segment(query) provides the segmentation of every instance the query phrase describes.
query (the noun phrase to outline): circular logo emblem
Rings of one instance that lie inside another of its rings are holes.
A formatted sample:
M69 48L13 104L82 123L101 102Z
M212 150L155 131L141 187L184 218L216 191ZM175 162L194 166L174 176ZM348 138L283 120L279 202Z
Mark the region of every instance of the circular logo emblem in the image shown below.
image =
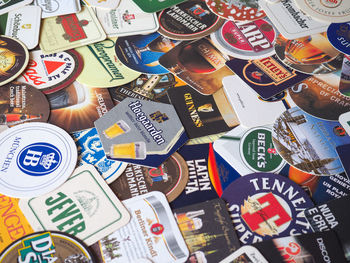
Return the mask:
M324 6L328 8L333 8L337 7L341 4L342 0L320 0L320 3Z
M43 12L49 13L53 13L57 11L58 10L60 5L59 4L56 0L49 0L51 1L43 0L36 0L38 1L34 1L43 9Z
M156 235L158 235L162 234L164 230L164 226L163 225L159 223L156 223L152 225L151 228L151 232Z

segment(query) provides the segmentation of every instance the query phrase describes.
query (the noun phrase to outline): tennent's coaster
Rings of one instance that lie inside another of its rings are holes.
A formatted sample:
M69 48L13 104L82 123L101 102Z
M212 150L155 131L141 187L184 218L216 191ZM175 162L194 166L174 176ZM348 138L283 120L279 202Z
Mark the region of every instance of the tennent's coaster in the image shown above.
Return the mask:
M78 149L78 165L82 165L85 163L94 165L99 172L108 184L112 183L114 181L121 175L122 175L127 166L127 163L116 161L108 160L103 150L102 144L95 128L89 129L73 133L74 139L76 142Z
M15 126L0 133L0 145L3 150L0 155L0 162L1 166L0 175L0 193L14 197L27 198L39 196L54 190L64 183L72 173L75 167L77 156L77 150L73 139L63 130L54 125L44 123L35 122L31 123L26 123Z
M228 209L230 212L233 223L242 244L250 244L278 237L290 236L313 232L305 217L303 211L314 206L312 201L303 189L295 183L281 175L269 173L254 173L239 178L228 186L224 191L222 197L228 204Z
M239 21L235 22L231 21L227 21L222 27L211 35L211 38L217 47L225 53L236 58L247 59L255 59L267 57L272 55L275 53L273 44L278 34L269 20L266 18L253 21Z
M276 121L273 128L273 142L278 153L291 165L302 171L312 174L319 175L333 175L344 171L335 149L336 146L350 143L350 138L345 131L337 121L330 121L324 120L314 117L303 111L298 107L293 107L282 114Z
M57 189L39 197L28 199L20 199L19 206L35 231L46 230L58 230L75 236L83 241L89 246L128 223L130 219L130 215L128 211L114 194L92 165L86 165L76 169L72 176L67 181L67 182Z
M257 20L266 16L264 11L260 7L257 0L251 0L247 1L243 0L205 0L210 10L216 14L226 19L237 21L252 21Z
M350 22L346 22L348 23L333 23L328 27L327 34L328 39L333 46L334 47L341 52L345 54L350 55Z
M237 250L229 256L219 262L222 263L232 263L241 261L245 262L256 263L268 263L264 257L263 257L259 251L259 250L252 246L246 245L247 246L243 246Z
M4 14L12 10L14 10L26 5L27 5L33 2L33 0L1 0L0 3L0 14Z
M163 193L167 196L167 200L170 202L177 198L184 189L188 181L189 175L187 164L180 154L174 153L157 168L148 168L144 166L129 164L122 175L114 182L109 185L113 192L122 200L128 199L139 195L154 191L159 191Z
M83 70L79 76L78 75L77 81L88 86L95 87L111 87L123 85L137 78L141 73L133 70L124 65L117 57L115 53L116 42L116 38L112 38L101 42L96 43L83 47L77 48L78 53L83 57L84 61L84 66Z
M296 105L306 112L314 116L322 119L338 121L340 114L350 111L350 98L342 94L338 91L338 87L340 79L336 73L322 75L312 76L295 85L288 89L290 96Z
M280 35L277 38L275 46L276 55L286 65L298 71L309 74L328 74L340 70L342 66L343 58L343 54L334 48L328 40L325 32L297 39L289 40Z
M215 31L223 24L224 20L219 17L210 11L204 1L198 0L190 0L185 2L178 5L173 6L168 9L163 10L159 15L159 22L160 26L158 32L167 37L173 39L188 40L197 39L205 36Z
M29 53L27 49L24 44L16 39L5 36L0 36L0 86L5 84L13 80L19 76L25 69L28 63L29 59Z
M131 0L133 1L144 11L150 13L152 13L160 11L169 7L180 3L185 1L187 0L149 0L146 2L143 0Z
M80 0L34 0L34 4L42 8L42 18L54 17L54 16L70 14L76 13L80 12L81 9Z
M172 40L168 38L163 36L156 32L148 35L140 35L125 37L118 38L115 47L115 52L117 56L122 63L128 67L132 69L143 73L154 74L164 74L170 72L159 64L158 59L165 53L172 49L182 41Z
M83 0L87 5L103 9L108 9L106 10L115 9L120 6L119 5L121 0Z
M345 54L343 61L342 70L341 68L340 82L338 88L339 88L339 92L348 97L350 97L350 56L346 55Z
M132 215L130 223L126 226L115 232L107 236L99 241L100 248L105 262L114 263L137 262L144 262L139 259L148 259L155 263L181 263L186 261L189 255L188 249L173 215L172 211L166 198L161 192L155 191L129 199L123 202ZM108 248L112 246L118 249L118 258L113 255ZM145 249L139 249L141 245Z
M50 109L48 101L44 94L35 88L27 84L22 83L18 82L12 82L7 84L0 87L0 95L1 99L0 108L0 125L6 125L10 127L19 124L26 122L47 122L49 117Z
M18 9L9 12L5 14L0 17L1 27L4 31L0 33L18 39L24 43L28 49L34 49L38 45L41 20L41 8L34 6L25 6Z
M98 263L95 260L93 255L86 245L80 240L70 235L68 235L62 232L51 231L49 232L37 232L23 237L14 242L1 253L0 257L1 263L28 262L64 262L66 263L81 262Z
M259 4L263 9L274 25L283 36L288 39L294 39L308 36L314 34L321 33L326 31L330 23L323 23L318 21L307 15L295 5L294 0L282 0L277 3L268 3L272 1L259 0Z
M330 23L339 23L348 22L350 19L350 6L348 0L294 0L296 4L301 10L315 19L323 22Z
M65 51L66 52L53 53L49 55L44 55L41 50L37 50L30 52L30 57L28 65L26 69L17 80L29 84L44 92L42 93L48 94L57 91L70 85L80 74L84 66L84 62L79 53L73 50Z
M107 10L109 9L96 8L96 15L105 31L108 37L118 37L134 35L141 34L147 34L152 33L158 30L159 26L157 17L157 13L146 13L141 10L132 0L122 0L118 8Z
M51 54L51 53L63 51L101 41L105 39L106 35L103 29L91 8L87 7L83 7L81 11L82 12L48 18L43 20L41 28L40 41L40 47L45 54Z

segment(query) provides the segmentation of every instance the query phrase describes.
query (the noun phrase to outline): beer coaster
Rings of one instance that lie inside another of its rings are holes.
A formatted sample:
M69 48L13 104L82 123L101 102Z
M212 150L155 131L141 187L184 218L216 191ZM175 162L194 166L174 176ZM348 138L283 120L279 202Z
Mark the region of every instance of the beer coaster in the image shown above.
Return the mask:
M306 37L290 40L287 39L280 35L278 37L275 44L275 49L276 55L279 59L281 61L288 66L298 71L309 74L328 74L340 70L342 66L343 58L343 54L334 48L328 40L325 31L324 33L316 34Z
M211 39L218 48L226 54L236 58L247 59L255 59L267 57L272 55L275 53L273 45L278 34L269 20L267 18L254 21L239 21L235 22L231 21L226 21L224 25L217 31L211 34Z
M105 31L108 37L118 37L135 35L140 34L147 34L152 33L158 30L159 26L157 17L157 13L147 13L143 11L132 1L126 0L122 0L118 8L107 10L109 9L95 8L96 15Z
M128 262L140 262L139 259L142 258L148 259L155 263L163 263L167 262L180 263L185 262L189 256L189 252L183 237L176 222L172 211L164 194L158 191L154 191L123 201L132 216L128 225L103 238L99 241L100 249L105 262L123 263ZM107 248L113 246L118 248L118 258ZM148 244L146 249L139 249L141 244ZM124 242L116 243L115 240L125 240ZM123 243L127 241L127 245Z
M259 250L252 246L247 245L241 247L233 253L218 263L226 263L239 262L240 260L244 262L257 263L268 263L261 253L260 254Z
M187 165L184 159L178 153L174 153L157 168L150 168L143 166L129 164L119 178L108 186L112 189L112 190L122 201L142 194L154 191L160 191L166 195L168 202L171 202L179 196L184 189L188 181L189 174Z
M74 50L69 50L64 52L54 53L47 55L43 54L41 50L30 51L30 57L28 65L25 71L24 70L18 80L18 81L30 84L44 93L47 94L55 92L72 84L82 71L84 66L84 62L80 54Z
M148 13L152 13L160 11L169 7L183 2L187 0L150 0L146 2L143 0L131 0L134 2L144 11Z
M102 144L95 128L85 130L76 132L73 133L73 137L77 145L78 149L78 165L80 166L84 164L92 164L98 171L102 176L107 183L109 184L116 180L120 176L121 176L127 167L127 163L117 161L113 161L106 158L105 152L103 150Z
M276 3L270 3L272 1L260 0L259 4L264 11L277 29L286 39L294 39L308 36L314 34L321 33L326 31L330 23L323 23L318 21L307 15L301 10L297 7L293 0L287 0L279 1Z
M312 201L303 189L295 183L281 175L269 173L253 173L239 178L228 186L224 191L221 197L227 204L234 227L240 230L236 232L242 245L251 244L279 237L292 236L313 232L305 217L303 211L314 206Z
M6 125L10 127L26 122L47 122L49 117L50 109L49 104L44 94L35 88L27 84L22 83L18 82L11 82L0 87L0 95L1 99L0 110L0 125Z
M348 112L341 114L339 117L339 121L343 128L344 128L348 135L350 135L350 112Z
M113 87L123 85L137 78L141 73L133 70L127 67L122 60L118 59L115 54L116 38L112 38L103 41L75 49L83 58L85 63L81 74L77 77L77 81L91 87ZM99 75L95 73L99 71Z
M57 188L66 181L73 171L75 167L77 155L77 150L73 139L63 130L54 125L44 123L35 122L21 124L6 130L0 134L0 145L3 150L0 155L1 170L0 183L0 192L11 197L28 198L45 194Z
M0 61L1 65L0 70L0 86L12 81L20 75L25 69L28 63L29 59L29 53L27 49L23 43L13 38L5 36L0 36L0 52L1 56Z
M350 21L350 8L348 0L294 0L296 4L301 10L315 19L323 22L330 23L342 23Z
M34 5L39 6L42 10L42 18L54 17L55 16L71 14L80 12L81 10L80 0L34 0Z
M348 23L332 23L328 28L327 32L327 36L329 41L333 46L335 48L341 52L347 55L350 55L350 22L346 22Z
M35 231L49 230L61 230L66 233L73 235L85 242L89 246L128 223L130 219L130 215L128 211L114 194L92 165L86 165L77 168L65 184L53 191L35 198L27 199L20 199L19 205L23 213L26 217ZM65 206L68 202L71 206Z
M257 20L266 16L265 12L261 9L258 3L258 0L242 1L244 0L233 0L229 1L225 0L205 0L208 7L212 12L226 19L236 21L252 21Z
M93 255L85 244L80 240L63 232L51 231L49 232L38 232L27 235L14 242L1 253L0 258L2 263L25 262L55 262L55 261L68 263L79 262L85 262L98 263L95 260Z
M341 126L339 122L335 121L329 121L320 119L308 114L297 107L293 107L282 114L275 122L272 135L274 144L277 151L289 164L304 172L317 175L333 175L344 171L335 149L336 146L350 143L350 138Z
M0 3L0 15L6 13L24 6L29 4L33 2L33 0L1 0Z
M289 94L296 105L309 114L321 119L338 121L340 115L349 111L350 111L350 98L338 92L338 88L340 79L337 74L331 74L312 76L293 86L288 89Z
M47 18L42 21L40 40L40 48L44 54L49 54L83 46L101 41L105 39L106 35L103 29L91 8L85 6L79 13L76 13Z
M337 153L344 168L344 170L347 176L349 177L350 175L350 165L348 161L350 154L350 144L345 144L347 145L343 145L336 147L336 149Z
M2 24L1 27L4 27L4 31L0 33L19 40L23 42L28 49L34 49L38 45L39 39L39 35L41 20L41 8L34 6L25 6L18 9L13 10L1 16L0 20Z
M338 88L339 88L339 92L348 97L350 97L350 56L345 55L343 61L342 69L341 71L340 82Z
M115 47L115 52L120 61L125 65L130 68L134 70L142 73L151 74L165 74L169 72L168 70L161 65L158 60L161 56L178 45L181 41L172 40L168 38L163 36L156 32L148 35L138 35L134 36L122 37L118 38Z
M115 9L120 6L119 5L121 1L122 0L113 0L115 1L109 0L102 0L104 1L98 0L83 0L87 5L103 9L109 9L107 10L114 9Z
M198 0L190 0L185 2L171 7L162 11L159 15L159 28L158 32L167 37L171 39L188 40L198 39L208 35L213 32L219 29L219 28L225 21L210 11L204 1ZM183 21L185 21L192 21L189 23Z

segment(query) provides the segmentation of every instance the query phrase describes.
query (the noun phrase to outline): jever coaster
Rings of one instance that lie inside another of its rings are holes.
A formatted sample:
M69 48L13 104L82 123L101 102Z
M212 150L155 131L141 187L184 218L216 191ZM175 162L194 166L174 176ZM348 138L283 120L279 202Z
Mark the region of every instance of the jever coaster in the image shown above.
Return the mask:
M189 40L201 38L215 31L223 24L224 20L219 17L210 11L204 1L198 0L190 0L185 2L171 7L162 11L159 15L159 22L160 26L158 32L167 37L174 39L185 40ZM184 21L192 21L189 23Z
M26 69L17 80L19 81L27 83L35 87L44 93L47 94L55 92L68 86L77 78L82 71L84 66L84 62L80 54L74 50L69 50L64 52L54 53L48 55L44 55L41 50L36 50L31 52L30 53L30 57L28 65Z
M0 154L0 163L1 167L0 174L0 193L13 197L28 198L45 194L57 188L66 181L73 171L75 167L77 156L77 150L73 139L63 130L54 125L44 123L35 122L31 123L26 123L15 126L0 133L0 146L2 150Z
M250 244L278 237L292 236L305 233L311 233L312 230L305 217L303 211L314 206L312 201L303 189L295 183L281 175L269 173L253 173L239 178L229 185L224 191L221 197L227 202L229 212L230 212L232 221L237 231L241 244Z
M19 76L25 69L28 63L29 59L29 53L27 49L24 44L16 39L5 36L0 36L0 86L5 84L13 80Z
M333 46L335 48L341 52L345 54L350 55L350 22L346 22L348 23L333 23L328 27L327 34L328 39Z
M315 19L323 22L330 23L342 23L350 21L350 6L348 0L294 0L296 4L301 10Z
M19 124L26 122L47 122L49 117L50 109L48 101L44 94L35 88L27 84L18 82L11 82L0 87L0 95L1 99L0 110L0 125L6 125L10 127Z
M74 263L78 262L85 263L97 263L86 245L80 240L72 236L61 232L52 231L48 232L37 232L23 237L14 242L4 250L0 256L0 261L3 263L26 262L55 262Z

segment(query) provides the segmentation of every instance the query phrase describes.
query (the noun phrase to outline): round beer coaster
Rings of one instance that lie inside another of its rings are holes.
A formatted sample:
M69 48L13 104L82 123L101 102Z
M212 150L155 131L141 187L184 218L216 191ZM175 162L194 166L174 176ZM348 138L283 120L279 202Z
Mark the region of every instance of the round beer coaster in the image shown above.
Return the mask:
M3 263L26 262L51 262L78 263L76 262L85 263L97 263L97 262L88 248L82 241L72 236L62 232L51 231L49 232L38 232L24 236L14 242L3 251L0 256L0 261Z
M224 25L218 30L211 34L211 39L219 49L228 55L242 59L258 59L270 56L274 54L274 42L278 34L269 20L266 18L253 21L244 21L240 22L226 21Z
M18 40L5 36L1 35L0 38L0 86L5 84L13 80L19 76L25 69L28 63L29 59L29 53L26 47L23 43Z
M37 122L26 123L15 126L6 130L0 134L0 146L2 150L0 153L0 163L1 167L0 176L0 193L11 197L24 198L29 198L39 196L49 192L57 188L67 180L75 168L77 157L77 149L73 140L65 131L55 125Z
M257 20L266 16L265 12L261 9L258 3L258 0L251 0L247 1L237 0L229 0L231 1L223 0L205 0L209 9L214 13L226 19L236 21L252 21Z
M275 51L278 58L286 65L298 71L309 74L327 74L341 70L344 55L334 48L328 40L325 32L323 33L315 34L309 36L291 40L284 38L281 34L277 37L275 45Z
M333 46L335 48L341 52L345 54L350 55L350 22L346 22L348 23L333 23L328 27L327 34L328 39Z
M32 85L46 94L52 93L64 88L73 83L82 71L84 64L83 60L79 53L74 50L71 50L47 55L43 54L41 50L31 51L29 62L27 67L18 80Z
M338 121L329 121L320 119L310 115L302 110L298 107L293 107L283 113L276 121L273 127L272 138L276 149L282 158L283 158L291 165L304 172L317 175L332 175L340 173L344 171L342 164L336 151L336 147L345 144L350 144L350 138L342 127Z
M173 39L186 40L190 40L194 39L201 38L217 30L224 22L224 20L215 14L210 11L205 3L201 0L191 0L171 7L162 11L159 15L159 22L160 26L158 32L167 37Z
M297 6L304 12L309 15L313 18L322 22L331 23L341 23L350 21L350 6L348 0L294 0Z
M235 228L240 230L236 232L242 244L250 244L279 237L291 236L301 234L312 233L311 228L302 212L306 209L314 206L310 198L302 188L287 178L277 174L267 173L253 173L239 178L230 184L224 191L221 198L227 202L229 211Z
M180 154L175 153L157 168L142 167L137 165L128 165L124 173L115 181L109 185L115 194L122 200L128 199L136 195L136 193L140 194L153 191L159 191L165 194L169 202L175 200L182 192L186 186L189 176L188 168L186 162ZM137 185L130 182L134 181L138 181Z
M11 82L0 87L0 96L1 100L0 109L0 125L6 125L10 127L19 124L26 122L47 122L50 113L50 109L48 101L45 95L37 89L27 84L18 82Z

